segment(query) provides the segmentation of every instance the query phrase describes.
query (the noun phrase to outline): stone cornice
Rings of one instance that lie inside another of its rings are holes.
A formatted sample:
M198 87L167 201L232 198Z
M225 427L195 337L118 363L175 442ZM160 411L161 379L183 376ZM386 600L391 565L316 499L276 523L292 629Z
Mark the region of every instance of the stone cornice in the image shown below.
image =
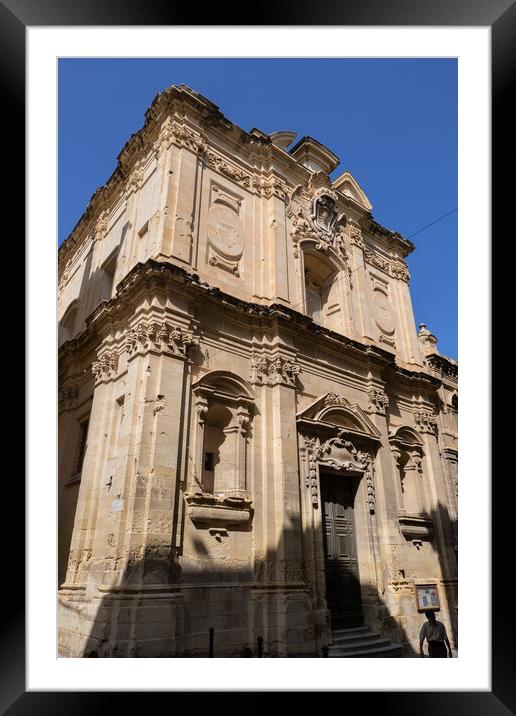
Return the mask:
M287 174L294 187L297 181L306 184L314 173L304 166L289 152L273 143L269 136L255 130L247 132L226 118L215 104L184 85L170 87L157 95L145 113L145 123L126 143L117 157L117 166L104 185L98 188L92 196L83 214L68 237L58 249L59 276L63 275L67 263L72 260L75 252L90 235L94 240L106 224L106 219L110 209L120 198L124 191L139 189L143 167L143 158L153 151L157 152L164 146L169 146L171 142L198 152L213 168L222 173L226 172L251 191L264 196L276 195L285 201L288 188L284 178L272 176L274 160ZM209 129L214 139L218 136L240 153L244 152L249 162L248 172L230 165L214 148L205 131ZM396 243L402 254L406 255L414 249L414 245L396 233L384 228L367 213L363 220L364 226L372 234ZM339 201L363 214L363 208L352 199L338 191ZM173 127L165 121L174 116ZM263 171L271 177L263 178Z
M417 248L411 241L405 238L400 234L385 227L375 220L371 213L367 214L362 223L362 228L373 236L382 240L387 241L389 245L393 245L398 248L402 256L405 257Z
M247 144L247 154L255 150L265 159L271 159L275 155L285 160L309 177L310 171L297 163L294 157L275 145L268 136L261 136L247 132L226 118L216 105L185 85L170 87L157 95L145 113L145 120L143 126L131 136L118 155L116 168L106 182L96 190L90 199L84 212L68 237L58 249L59 274L63 271L66 264L78 246L82 244L88 234L95 234L95 227L123 189L126 183L131 181L132 170L140 170L139 164L145 155L154 150L163 139L160 133L163 124L168 117L177 112L176 123L185 135L190 133L192 141L199 140L206 143L206 129L217 129L229 140L233 134L235 147L241 148ZM192 122L200 136L196 137L187 124ZM164 141L170 141L170 137L166 136ZM188 122L184 121L184 116L188 116ZM187 140L183 137L184 142L188 145Z
M158 289L165 290L171 280L181 284L191 293L192 300L224 307L258 321L276 322L288 329L297 333L315 334L319 338L335 344L340 350L345 349L349 357L390 370L393 380L429 391L437 390L443 383L433 375L419 371L411 371L396 364L394 356L380 347L360 342L326 328L316 323L309 317L287 306L275 303L266 305L244 301L202 281L199 276L171 263L149 260L143 264L137 264L118 285L115 297L100 304L86 320L86 330L60 347L59 360L65 360L67 355L73 355L76 351L95 347L94 339L107 327L123 321L123 310L127 306L131 315L139 296L143 293Z

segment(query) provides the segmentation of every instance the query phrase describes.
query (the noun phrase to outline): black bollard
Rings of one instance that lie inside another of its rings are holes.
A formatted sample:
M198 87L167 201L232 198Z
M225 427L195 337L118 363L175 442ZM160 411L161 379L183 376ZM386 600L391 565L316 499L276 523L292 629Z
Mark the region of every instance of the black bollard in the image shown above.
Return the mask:
M209 629L209 656L211 659L214 655L213 650L214 652L214 628L212 627L210 628Z
M257 639L258 651L257 655L259 659L260 658L263 656L263 639L262 637L258 637Z
M329 653L329 649L328 645L324 645L322 648L322 655L324 658L328 658Z

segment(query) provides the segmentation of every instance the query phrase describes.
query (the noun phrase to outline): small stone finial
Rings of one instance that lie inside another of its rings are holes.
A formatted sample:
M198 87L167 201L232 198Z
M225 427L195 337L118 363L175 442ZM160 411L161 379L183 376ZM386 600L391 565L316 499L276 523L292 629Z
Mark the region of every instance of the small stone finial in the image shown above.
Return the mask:
M437 347L437 340L436 336L429 331L425 323L419 323L419 330L417 335L422 347L425 354L439 354Z

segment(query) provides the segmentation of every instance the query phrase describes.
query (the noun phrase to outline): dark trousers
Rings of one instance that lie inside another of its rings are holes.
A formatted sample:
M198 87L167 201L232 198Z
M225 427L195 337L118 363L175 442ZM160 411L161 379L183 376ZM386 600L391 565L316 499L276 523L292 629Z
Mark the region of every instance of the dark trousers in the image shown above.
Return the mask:
M428 641L428 649L429 657L434 658L446 658L448 657L446 645L443 641Z

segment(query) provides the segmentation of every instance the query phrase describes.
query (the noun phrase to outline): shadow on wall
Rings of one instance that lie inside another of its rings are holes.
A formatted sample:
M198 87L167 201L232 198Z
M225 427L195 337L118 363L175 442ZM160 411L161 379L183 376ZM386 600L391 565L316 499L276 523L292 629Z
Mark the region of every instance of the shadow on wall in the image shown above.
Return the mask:
M87 601L78 597L63 604L65 621L70 625L83 622L82 646L76 654L85 657L207 657L210 649L210 629L213 629L213 655L227 657L258 656L258 639L262 640L263 655L272 657L291 656L317 657L323 655L324 647L332 643L331 624L325 601L317 594L324 593L325 584L316 589L312 562L304 559L290 559L292 545L306 545L306 537L299 530L288 529L284 531L277 547L252 565L250 559L237 563L230 561L230 540L251 529L251 524L245 527L222 530L197 529L193 542L195 557L179 556L173 548L147 547L136 558L127 560L116 585L108 584L93 589ZM401 620L392 615L389 606L372 587L362 586L361 595L364 622L388 638L403 644L405 656L416 655ZM441 507L431 516L434 521L433 549L438 551L435 539L438 518L445 527L444 534L454 535L445 508ZM418 615L412 599L416 628L425 621L424 614ZM103 565L106 576L113 565L107 559ZM452 612L453 641L456 641L456 621ZM454 594L447 594L450 610L455 602ZM65 612L73 612L74 619L69 622ZM215 561L210 544L217 545ZM291 645L286 653L285 642Z
M442 551L436 547L435 535L431 543L438 559L444 585L447 603L449 607L450 622L452 632L449 639L458 647L458 593L456 584L454 579L448 574L449 566L454 565L456 574L458 559L458 525L456 519L451 519L448 510L439 502L436 509L429 513L434 526L434 530L441 529L446 552L448 556L448 562Z

